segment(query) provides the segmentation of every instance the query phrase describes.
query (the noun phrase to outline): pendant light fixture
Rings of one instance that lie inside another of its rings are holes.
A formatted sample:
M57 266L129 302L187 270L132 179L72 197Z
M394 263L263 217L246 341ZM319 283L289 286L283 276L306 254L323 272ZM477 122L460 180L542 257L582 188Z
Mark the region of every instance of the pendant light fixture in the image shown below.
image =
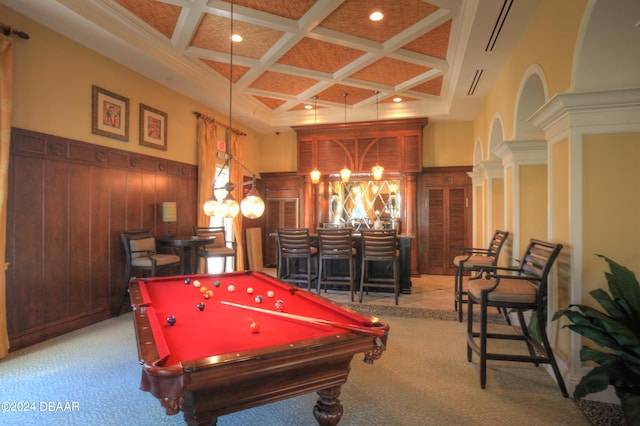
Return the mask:
M321 174L321 172L316 168L318 167L314 167L314 171L313 169L310 174L311 180L313 184L318 184L320 180ZM317 101L318 97L317 95L313 97L314 101L314 135L315 133L317 139L317 132L315 128L317 124Z
M376 141L376 165L372 167L372 172L374 180L378 181L383 177L384 168L379 165L379 141ZM376 96L376 123L378 120L378 95L380 92L376 90L375 92Z
M229 154L226 154L226 159L225 163L214 180L212 187L212 195L210 199L204 203L203 208L206 215L211 216L221 216L225 218L232 219L236 217L240 212L247 218L254 219L262 216L265 209L265 205L255 186L255 174L249 170L246 166ZM234 13L234 4L231 0L230 21L230 42L229 87L229 124L226 136L227 147L231 147L231 136L233 131L232 122L233 67L233 43L242 41L241 37L233 33ZM233 160L240 166L253 176L252 180L236 184L228 182L222 187L216 188L215 183L220 174L225 167L231 168L231 160ZM242 187L251 184L252 188L244 198L240 204L233 198L232 191L238 186ZM222 202L218 201L214 191L224 188L228 193Z
M349 180L351 175L351 171L346 165L346 151L345 153L345 165L341 171L340 172L342 182L346 183L350 181ZM344 119L346 125L347 119L347 98L348 94L347 92L343 92L344 102Z

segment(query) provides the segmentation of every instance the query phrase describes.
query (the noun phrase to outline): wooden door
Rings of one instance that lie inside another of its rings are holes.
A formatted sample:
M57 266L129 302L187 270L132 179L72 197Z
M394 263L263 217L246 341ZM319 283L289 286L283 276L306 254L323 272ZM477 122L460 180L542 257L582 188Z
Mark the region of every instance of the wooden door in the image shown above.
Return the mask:
M461 247L470 246L471 240L471 188L469 179L465 171L451 170L447 168L443 170L431 171L430 175L424 176L420 179L419 204L425 208L418 210L418 238L419 242L418 253L418 265L420 273L428 274L449 275L454 273L453 258L459 254Z

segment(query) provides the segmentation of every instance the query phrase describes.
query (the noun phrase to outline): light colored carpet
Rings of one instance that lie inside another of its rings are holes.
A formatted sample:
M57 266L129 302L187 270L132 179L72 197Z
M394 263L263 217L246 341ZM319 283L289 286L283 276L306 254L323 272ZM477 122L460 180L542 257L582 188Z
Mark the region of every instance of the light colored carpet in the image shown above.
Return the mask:
M530 364L489 363L487 389L480 390L476 358L473 363L466 362L465 325L454 321L428 320L417 318L390 317L384 318L391 326L387 352L373 365L364 364L360 355L354 357L351 373L340 398L345 410L340 425L500 425L511 424L534 425L585 425L589 424L571 399L562 397L554 381L545 371ZM13 353L0 363L0 400L4 404L0 424L29 425L184 425L182 414L168 417L156 399L148 393L139 390L140 371L131 316L126 314ZM317 395L311 394L224 416L219 419L218 425L316 425L312 411ZM15 403L12 408L35 408L30 411L6 411L6 402ZM66 404L74 411L48 411L51 407L64 409Z

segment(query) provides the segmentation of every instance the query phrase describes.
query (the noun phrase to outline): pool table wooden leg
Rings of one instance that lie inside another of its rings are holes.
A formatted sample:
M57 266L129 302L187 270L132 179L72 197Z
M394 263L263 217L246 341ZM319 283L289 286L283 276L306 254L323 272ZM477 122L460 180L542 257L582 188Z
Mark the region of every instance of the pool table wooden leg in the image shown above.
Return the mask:
M313 413L320 426L334 426L338 424L343 414L343 408L338 398L341 391L341 384L330 388L317 391L319 397L314 408Z
M218 417L207 414L203 415L185 412L184 415L185 423L190 426L216 426L217 424Z

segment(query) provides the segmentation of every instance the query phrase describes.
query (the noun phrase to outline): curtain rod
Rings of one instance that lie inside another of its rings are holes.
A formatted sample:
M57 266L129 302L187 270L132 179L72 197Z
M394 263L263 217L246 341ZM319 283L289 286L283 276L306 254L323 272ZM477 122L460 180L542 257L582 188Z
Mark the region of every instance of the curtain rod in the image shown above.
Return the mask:
M225 128L225 129L229 129L229 126L226 125L221 123L215 119L196 111L194 111L194 115L198 118L202 117L211 120L217 125L219 125ZM240 136L247 136L247 133L244 132L238 129L232 128L231 127L231 131L236 134Z
M4 35L9 36L14 34L23 39L28 40L30 37L27 33L14 29L9 25L4 24L0 22L0 30Z

